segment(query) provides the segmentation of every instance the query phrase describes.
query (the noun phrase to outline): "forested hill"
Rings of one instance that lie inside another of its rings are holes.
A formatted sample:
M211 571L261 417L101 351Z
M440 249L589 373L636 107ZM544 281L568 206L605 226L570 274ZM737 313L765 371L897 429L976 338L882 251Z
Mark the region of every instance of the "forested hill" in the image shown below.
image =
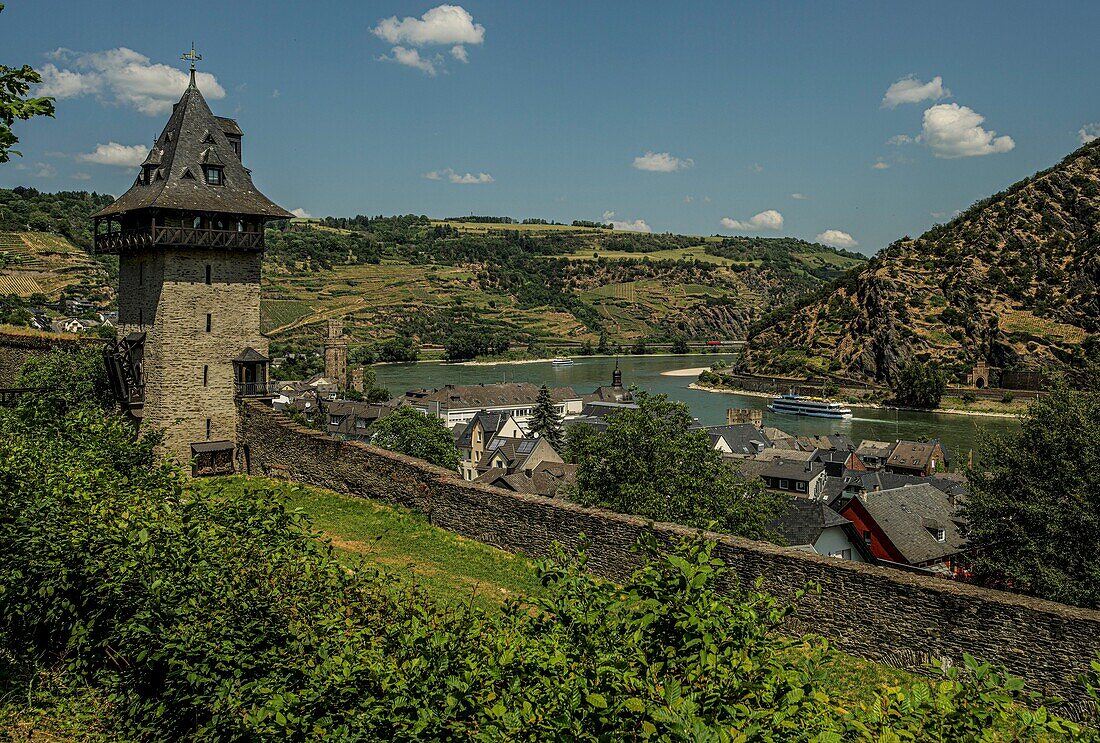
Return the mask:
M93 227L90 215L113 202L114 196L85 191L69 191L53 193L43 193L33 188L17 187L13 189L0 189L0 232L44 232L61 235L80 247L90 252L92 245Z
M455 332L470 332L517 344L596 341L603 332L619 344L647 340L743 338L750 324L767 308L811 292L865 260L862 256L792 239L765 240L621 232L586 225L522 224L495 218L440 220L413 216L361 218L286 223L269 232L265 296L271 300L268 329L280 337L309 331L320 318L341 312L351 318L352 333L377 337L392 333L410 335L423 343L445 343Z
M741 338L766 309L805 296L865 261L864 256L790 238L703 237L616 231L597 223L550 224L543 220L517 221L500 217L468 217L438 220L416 215L294 220L272 224L268 231L262 308L264 331L292 346L312 343L326 317L348 316L348 330L354 341L375 342L394 335L406 335L421 343L444 345L456 332L493 337L493 343L514 345L596 342L602 334L623 346L642 340ZM31 188L0 190L0 233L53 232L86 249L91 249L91 214L112 200L110 196L84 192L41 193Z
M958 379L979 359L1006 369L1045 367L1079 369L1100 353L1100 140L1081 147L1059 164L976 204L948 224L935 226L917 239L903 238L883 250L862 269L830 288L768 319L753 330L741 363L747 371L788 374L829 372L862 379L889 381L901 363L911 359L935 361Z

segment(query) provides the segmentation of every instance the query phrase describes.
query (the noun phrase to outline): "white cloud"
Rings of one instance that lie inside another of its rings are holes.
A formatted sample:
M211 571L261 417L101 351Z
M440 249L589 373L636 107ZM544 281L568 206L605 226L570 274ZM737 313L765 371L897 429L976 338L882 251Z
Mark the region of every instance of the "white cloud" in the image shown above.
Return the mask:
M290 210L290 213L299 218L311 218L313 214L311 214L303 208L300 207Z
M148 115L161 115L169 111L189 84L188 72L164 64L152 63L149 57L124 47L88 53L57 49L49 57L68 67L60 67L52 63L44 65L41 70L43 81L35 93L62 99L94 94L117 104L129 106ZM227 94L211 73L197 72L196 81L207 99L222 99Z
M898 146L913 143L915 139L911 136L906 134L899 134L891 137L886 141L886 144L891 145Z
M880 159L872 165L872 169L881 170L889 169L891 167L890 164Z
M82 172L72 173L71 177L73 180L84 181L91 180L91 175L87 173Z
M381 61L388 61L415 68L420 70L429 76L433 77L437 75L438 71L434 61L425 57L421 57L420 53L416 49L412 49L401 46L395 46L392 50L393 56L382 55L379 59Z
M392 45L392 57L383 55L380 59L416 68L431 76L437 75L440 70L441 56L430 57L421 55L416 49L428 46L450 46L450 54L456 60L463 63L468 62L468 52L465 45L480 45L484 42L485 28L480 24L475 23L471 14L462 7L455 5L440 5L425 12L420 18L406 17L400 20L395 16L381 20L376 27L371 30L374 35Z
M880 105L884 108L895 108L898 104L911 103L916 103L927 100L939 100L950 95L950 91L943 86L942 77L936 76L929 83L924 83L913 76L908 76L893 83L886 92Z
M808 200L809 197L799 192L791 193L791 198L797 200Z
M85 162L122 167L131 167L139 165L145 158L150 149L140 144L126 146L112 141L106 144L98 144L93 152L77 155L75 159Z
M651 233L654 230L642 219L636 219L632 221L625 221L615 220L616 213L613 211L604 211L601 222L610 223L615 230Z
M1100 138L1100 123L1090 123L1084 125L1078 132L1078 137L1081 144L1086 144Z
M447 180L453 184L465 185L493 183L495 179L489 174L482 172L475 174L470 173L460 174L449 168L432 171L424 174L424 177L431 180Z
M981 128L984 118L968 107L953 103L936 105L924 111L922 131L919 140L929 146L937 158L949 159L1003 153L1014 149L1016 142L1009 136L996 136L996 132Z
M50 178L56 174L56 169L51 164L39 162L33 163L20 162L16 164L15 169L22 171L28 171L31 177L40 178Z
M382 20L371 32L390 44L410 44L416 46L458 44L482 44L484 39L485 29L482 25L474 23L472 15L461 6L451 5L440 5L425 12L420 18L406 17L400 20L395 16Z
M748 232L767 230L778 231L783 229L784 219L780 212L773 210L765 210L744 221L726 217L721 220L721 225L727 229L735 231Z
M695 200L694 196L690 195L685 195L683 200L685 204L689 204L693 202Z
M277 87L276 89L273 89L271 96L273 98L279 98L281 95L280 91Z
M763 172L764 168L760 163L754 163L751 168L754 173L759 173Z
M840 230L828 229L816 236L815 240L820 243L833 247L846 249L858 246L858 242L849 234Z
M654 172L671 172L692 167L694 163L692 159L684 159L673 156L667 152L656 153L648 150L644 155L635 157L632 164L635 169Z

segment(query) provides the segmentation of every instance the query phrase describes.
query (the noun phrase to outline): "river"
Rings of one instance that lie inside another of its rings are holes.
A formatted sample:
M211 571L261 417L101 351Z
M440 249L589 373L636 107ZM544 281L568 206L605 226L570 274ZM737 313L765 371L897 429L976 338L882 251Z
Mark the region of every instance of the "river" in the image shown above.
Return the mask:
M845 420L831 420L770 413L765 398L690 389L688 385L697 380L694 376L663 376L662 372L678 369L709 366L719 359L731 359L733 355L689 354L618 358L625 386L635 385L652 393L662 393L689 406L693 415L706 425L725 424L727 408L758 408L764 410L764 423L794 434L817 435L836 432L845 434L858 443L862 439L882 440L939 438L948 449L953 468L965 464L969 450L976 449L979 437L986 432L1007 432L1019 427L1016 419L853 407L853 418ZM610 384L616 359L579 357L571 367L553 367L550 362L476 365L435 363L385 364L373 367L379 385L387 387L394 396L416 388L437 388L449 384L470 384L509 381L572 387L580 394L589 393L601 384Z

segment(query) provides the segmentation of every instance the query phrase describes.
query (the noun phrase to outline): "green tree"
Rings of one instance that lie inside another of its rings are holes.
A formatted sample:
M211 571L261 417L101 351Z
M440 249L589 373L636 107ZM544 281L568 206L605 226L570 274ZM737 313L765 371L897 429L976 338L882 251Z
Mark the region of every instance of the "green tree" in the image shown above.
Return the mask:
M556 451L561 451L564 439L562 427L562 419L558 414L549 389L544 383L539 391L529 424L529 430L533 433L545 438Z
M606 355L610 352L609 340L606 331L601 330L596 350L597 354Z
M382 342L378 355L379 360L386 362L415 362L418 358L418 352L412 338L406 335L399 335Z
M648 347L643 338L638 338L631 348L630 353L634 355L644 355L648 353Z
M60 348L40 356L32 356L24 363L16 382L17 387L37 388L39 392L23 395L17 407L25 418L41 421L68 415L79 409L89 408L103 410L113 407L115 401L106 374L105 364L98 346L87 346L76 350Z
M52 118L54 114L53 99L48 97L31 98L27 96L30 85L41 82L41 77L31 66L13 67L0 65L0 164L10 160L10 154L21 155L21 153L11 148L20 141L11 128L16 120L26 120L38 116L48 116ZM0 3L0 14L4 9L4 4Z
M371 435L371 443L386 449L422 459L446 469L457 470L459 462L459 451L455 448L452 434L438 418L426 415L409 406L402 406L376 423Z
M947 376L936 364L910 360L901 365L895 375L891 385L894 401L901 405L922 408L937 408L947 386Z
M981 579L1000 586L1006 584L1048 599L1091 608L1100 608L1100 394L1074 391L1060 383L1047 396L1032 403L1018 430L984 438L979 446L981 464L969 472L970 494L961 510L968 524L968 540L974 554L975 567Z
M671 348L672 353L677 354L686 354L690 351L687 339L682 336L678 336L672 341Z
M622 513L639 515L658 521L674 522L701 528L715 522L719 531L757 539L773 537L766 526L786 503L785 496L765 490L760 479L746 479L714 450L706 432L692 427L695 423L686 404L669 401L666 396L639 392L634 396L639 408L622 410L609 418L606 430L570 441L570 454L578 466L574 499L584 504L604 507Z

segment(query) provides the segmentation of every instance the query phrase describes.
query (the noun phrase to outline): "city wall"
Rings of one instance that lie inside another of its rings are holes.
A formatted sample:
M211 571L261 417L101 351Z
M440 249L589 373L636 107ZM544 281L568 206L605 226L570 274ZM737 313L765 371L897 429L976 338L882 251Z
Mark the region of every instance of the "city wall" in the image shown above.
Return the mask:
M790 626L792 632L814 632L827 637L846 652L896 667L920 669L930 663L961 664L964 652L1001 666L1026 679L1032 689L1067 700L1058 712L1078 718L1090 707L1077 679L1100 650L1100 613L929 577L823 557L725 535L711 534L716 543L715 554L731 565L745 582L762 576L764 589L780 598L789 598L810 581L821 586L821 593L806 593ZM652 528L663 541L694 533L687 528L584 507L562 500L520 494L463 481L446 470L359 442L343 442L299 425L257 402L242 405L238 436L238 466L247 473L282 478L412 508L426 514L432 524L491 545L536 557L547 555L556 541L568 549L577 547L579 534L586 535L590 569L606 578L624 579L639 561L632 548L641 533Z
M20 370L26 360L33 356L44 355L56 348L78 349L83 344L96 341L82 339L75 336L21 330L17 332L0 331L0 388L14 388Z

